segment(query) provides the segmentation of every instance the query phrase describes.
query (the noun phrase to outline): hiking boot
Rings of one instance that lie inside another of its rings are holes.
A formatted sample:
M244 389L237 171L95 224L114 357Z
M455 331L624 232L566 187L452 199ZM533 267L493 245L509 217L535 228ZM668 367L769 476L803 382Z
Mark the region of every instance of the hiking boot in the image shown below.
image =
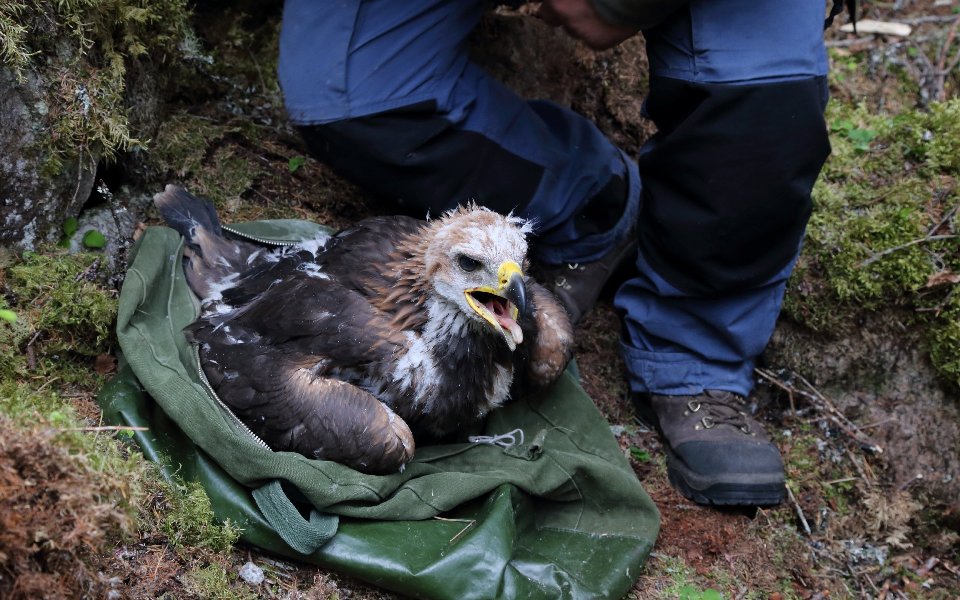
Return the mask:
M636 256L638 245L636 235L632 234L627 236L606 254L596 261L581 264L569 263L558 265L537 265L533 272L536 280L553 293L563 305L574 326L594 306L604 286L623 261Z
M785 477L783 463L778 449L770 440L760 424L749 416L744 398L731 392L708 390L693 396L641 395L633 398L640 416L659 431L666 452L668 476L671 484L687 497L700 504L757 506L779 504L785 496Z

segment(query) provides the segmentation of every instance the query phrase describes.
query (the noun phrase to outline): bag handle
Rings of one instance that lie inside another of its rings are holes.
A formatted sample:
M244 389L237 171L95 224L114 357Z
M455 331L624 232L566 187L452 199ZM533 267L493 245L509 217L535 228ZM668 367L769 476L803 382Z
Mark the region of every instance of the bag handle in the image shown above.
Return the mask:
M313 554L336 534L339 521L338 515L311 510L309 521L303 517L283 490L280 480L275 480L252 491L252 495L258 507L267 521L280 536L292 549L301 554L308 555Z

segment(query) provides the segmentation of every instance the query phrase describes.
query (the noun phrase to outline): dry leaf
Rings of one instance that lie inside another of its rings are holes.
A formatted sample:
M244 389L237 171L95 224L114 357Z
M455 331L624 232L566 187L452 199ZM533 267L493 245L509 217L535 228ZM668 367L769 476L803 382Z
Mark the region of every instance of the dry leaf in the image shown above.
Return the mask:
M960 283L960 275L949 270L945 270L929 276L926 286L928 288L940 285Z
M97 356L95 360L94 368L97 373L103 375L111 373L115 371L117 366L115 357L109 354L104 353Z

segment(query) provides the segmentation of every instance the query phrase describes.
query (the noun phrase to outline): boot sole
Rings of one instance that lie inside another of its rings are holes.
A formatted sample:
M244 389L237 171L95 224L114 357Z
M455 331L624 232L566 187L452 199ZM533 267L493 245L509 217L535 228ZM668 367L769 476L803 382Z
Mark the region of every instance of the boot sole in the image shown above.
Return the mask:
M750 481L732 481L717 477L711 477L696 473L687 469L671 450L664 444L667 460L667 472L670 483L687 498L699 504L722 506L768 506L780 504L785 498L786 493L783 477L777 473L759 481L756 474L741 475L739 478L752 480Z

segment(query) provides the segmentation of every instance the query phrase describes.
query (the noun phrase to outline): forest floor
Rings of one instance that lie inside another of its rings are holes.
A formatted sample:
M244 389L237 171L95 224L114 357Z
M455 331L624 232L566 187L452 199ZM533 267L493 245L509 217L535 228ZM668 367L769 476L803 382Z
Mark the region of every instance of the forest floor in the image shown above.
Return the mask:
M400 597L346 576L274 556L251 547L233 546L236 531L215 522L202 490L185 482L166 483L137 453L125 432L103 430L95 393L117 368L111 326L117 289L97 275L108 271L106 258L91 251L71 254L52 248L22 256L0 250L0 292L20 318L15 324L0 323L0 389L0 597L339 598L375 599ZM579 327L576 355L583 386L606 417L637 476L660 510L663 525L653 553L628 598L960 598L960 503L941 491L950 487L960 446L944 433L942 487L902 476L928 457L873 450L872 441L895 415L847 411L812 377L784 377L777 362L762 364L753 405L784 454L791 497L779 507L724 511L692 504L669 486L658 437L635 418L618 349L619 321L607 293ZM120 197L145 224L157 224L157 216L144 203L166 183L177 182L214 201L227 220L302 217L337 227L388 210L311 158L285 118L274 69L278 16L276 8L247 13L198 14L198 34L212 60L200 75L205 93L181 93L171 105L146 153L101 168L102 191L89 205ZM830 117L837 166L847 156L880 157L861 150L883 136L868 124L909 111L926 115L937 102L956 102L959 4L932 0L866 6L866 18L912 24L913 32L904 37L839 32L842 16L828 34L832 67ZM611 138L634 155L653 129L638 110L647 79L641 40L632 40L616 50L595 54L546 28L527 12L501 12L479 28L476 59L525 96L548 97L590 115ZM251 586L237 575L248 561L264 570L264 582ZM928 384L942 391L955 414L958 395L954 381ZM938 176L956 205L955 172ZM920 427L954 432L957 426L929 421ZM960 132L960 110L953 117L946 131ZM952 228L956 218L946 211L940 225ZM884 175L891 181L907 176L897 171Z

